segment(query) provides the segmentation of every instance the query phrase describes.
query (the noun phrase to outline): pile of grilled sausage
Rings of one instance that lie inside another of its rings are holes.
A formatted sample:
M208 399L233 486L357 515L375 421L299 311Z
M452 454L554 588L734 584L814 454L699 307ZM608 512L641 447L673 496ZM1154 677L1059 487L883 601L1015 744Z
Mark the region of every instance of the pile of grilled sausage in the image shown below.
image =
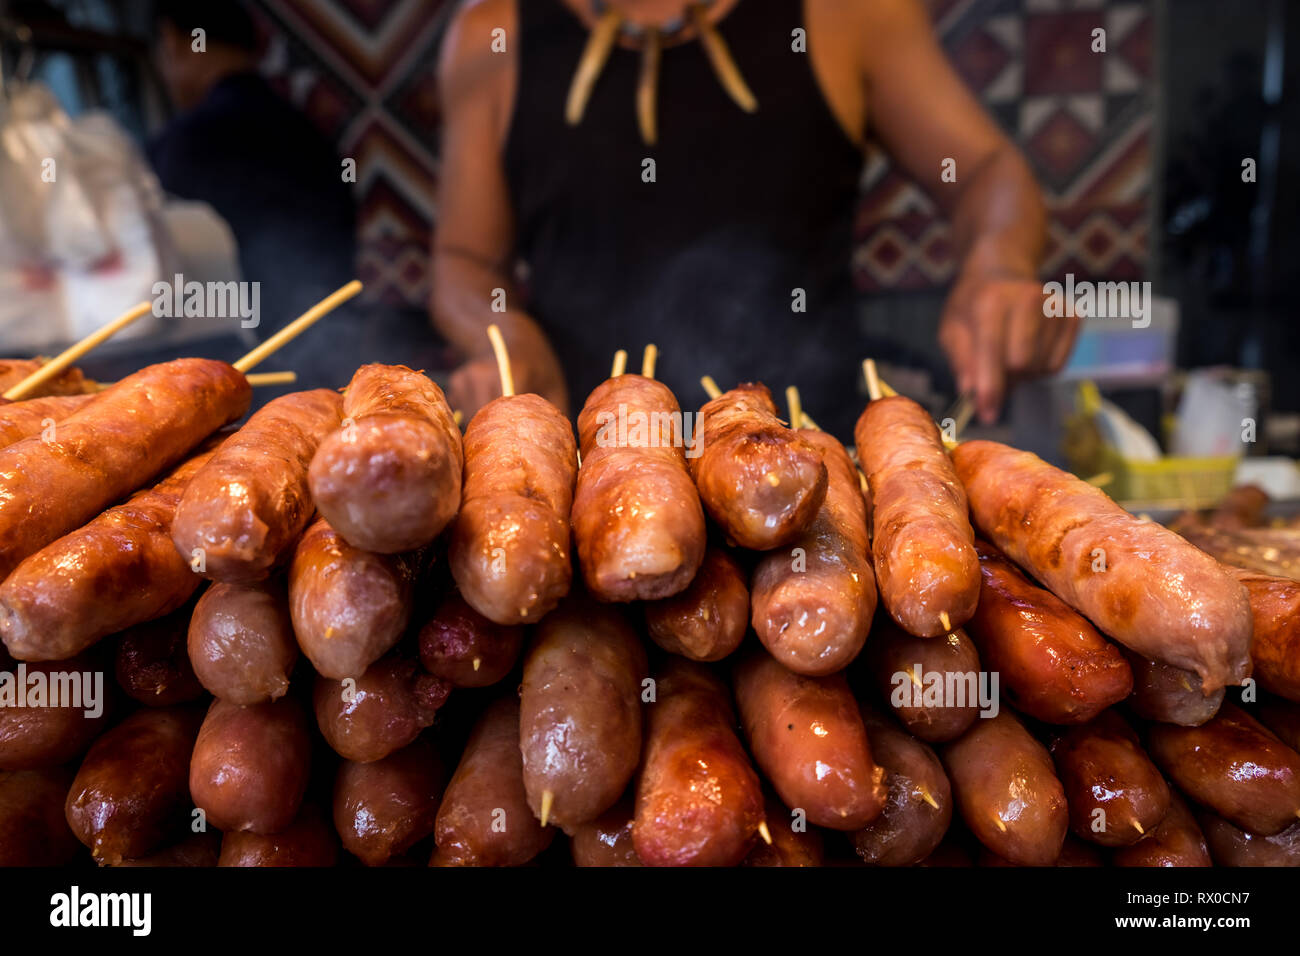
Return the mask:
M504 396L481 408L462 434L439 387L405 366L364 365L344 391L299 391L269 402L234 430L251 405L247 380L223 362L187 358L149 367L96 394L0 405L0 865L63 865L88 852L99 865L594 865L1300 865L1300 583L1228 566L1033 455L984 440L948 447L925 409L901 395L869 402L855 429L856 458L830 434L783 423L766 387L743 384L706 403L692 422L663 383L631 373L608 379L589 396L576 425L536 394Z

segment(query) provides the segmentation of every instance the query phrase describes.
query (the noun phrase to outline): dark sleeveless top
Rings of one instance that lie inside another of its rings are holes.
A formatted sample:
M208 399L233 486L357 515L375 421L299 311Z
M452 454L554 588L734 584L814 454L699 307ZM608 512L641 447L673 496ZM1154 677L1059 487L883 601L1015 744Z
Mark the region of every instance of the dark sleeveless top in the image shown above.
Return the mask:
M816 81L808 53L792 50L794 29L802 27L802 4L793 0L740 0L717 26L758 102L758 112L747 115L725 94L697 40L662 51L658 100L658 145L649 148L641 139L633 105L641 53L616 46L593 91L580 126L568 127L563 117L568 88L589 33L560 0L518 0L518 88L505 151L505 169L516 221L516 253L527 269L528 310L546 330L564 366L576 412L592 389L607 377L614 351L627 348L630 370L639 370L641 348L653 340L660 348L657 376L672 387L684 409L695 410L706 399L698 377L710 373L724 390L741 381L762 381L770 387L784 416L784 388L798 385L809 415L847 441L861 406L855 384L864 352L857 330L849 266L852 220L863 157L838 125ZM643 182L643 160L654 158L656 182ZM796 290L803 290L803 311L794 311Z

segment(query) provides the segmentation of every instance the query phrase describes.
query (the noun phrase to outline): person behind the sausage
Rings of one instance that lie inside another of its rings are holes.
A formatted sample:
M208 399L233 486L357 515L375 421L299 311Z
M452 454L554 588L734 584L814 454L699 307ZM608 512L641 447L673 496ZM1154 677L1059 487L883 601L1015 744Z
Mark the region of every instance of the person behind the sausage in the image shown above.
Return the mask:
M439 75L444 126L430 305L435 325L468 359L450 378L450 402L468 415L500 392L485 327L497 322L510 348L517 391L535 391L571 410L605 377L614 351L654 340L662 350L661 376L688 408L700 398L698 378L707 373L726 386L742 381L797 382L821 424L847 439L859 405L848 401L863 355L900 358L901 349L859 335L849 268L854 210L867 142L881 143L901 170L927 190L950 221L958 270L938 331L959 391L973 393L983 419L995 417L1010 379L1059 369L1068 356L1078 323L1044 317L1042 285L1034 278L1045 246L1043 198L1024 159L962 84L935 39L923 0L718 0L694 5L685 0L469 0L457 11L443 45ZM613 35L613 49L602 59L601 40Z

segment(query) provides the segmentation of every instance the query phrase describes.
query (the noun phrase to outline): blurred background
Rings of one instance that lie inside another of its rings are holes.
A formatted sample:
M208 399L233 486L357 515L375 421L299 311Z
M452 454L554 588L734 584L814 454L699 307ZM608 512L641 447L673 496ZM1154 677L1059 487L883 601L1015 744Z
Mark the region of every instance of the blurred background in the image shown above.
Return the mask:
M260 100L218 187L197 188L185 172L209 157L178 155L157 139L180 108L160 72L153 10L144 0L0 0L0 58L5 84L0 116L35 130L24 144L5 133L11 164L0 167L0 356L50 354L142 298L159 277L261 278L263 323L256 331L216 319L158 323L98 351L82 365L93 376L109 381L155 358L183 351L231 358L354 274L367 284L360 304L278 357L274 367L295 369L302 384L342 385L360 360L397 361L437 373L455 363L428 321L430 237L436 228L439 119L435 56L454 0L252 0L257 35L246 46L258 72L305 126ZM1289 283L1297 257L1294 217L1300 168L1300 9L1277 0L928 0L935 27L959 72L1026 154L1046 193L1052 221L1044 279L1148 280L1161 300L1150 328L1088 327L1068 369L1055 381L1018 388L993 434L1086 469L1089 432L1069 450L1083 380L1167 446L1190 370L1218 368L1194 381L1225 389L1258 424L1259 434L1232 454L1296 456L1300 442L1300 331ZM894 385L941 411L954 397L934 336L952 266L948 228L924 193L874 155L865 164L856 220L853 268L863 329L886 329L912 343L911 358L888 371ZM257 204L263 165L292 161L306 149L356 162L344 209L324 184L303 184L301 222L239 221ZM68 153L57 181L77 180L47 202L32 175L13 166L14 150L38 154L42 136L55 136ZM1074 39L1098 26L1107 29L1107 56L1085 57ZM1242 182L1242 157L1254 159L1254 182ZM87 218L99 226L97 241L85 240ZM279 253L290 245L306 250L296 259Z

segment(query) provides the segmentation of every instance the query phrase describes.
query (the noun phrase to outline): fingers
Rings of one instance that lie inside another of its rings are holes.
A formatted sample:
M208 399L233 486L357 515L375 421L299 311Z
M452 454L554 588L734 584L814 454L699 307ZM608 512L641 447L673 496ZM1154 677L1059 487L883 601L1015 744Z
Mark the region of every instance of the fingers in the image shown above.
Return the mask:
M939 343L946 355L953 373L958 394L967 394L973 390L972 376L974 341L968 316L962 313L950 300L948 310L941 321L939 333Z
M995 284L977 294L972 318L974 347L971 385L977 412L982 424L993 424L996 420L1004 398L1006 378L1005 361L1007 343L1008 303Z

